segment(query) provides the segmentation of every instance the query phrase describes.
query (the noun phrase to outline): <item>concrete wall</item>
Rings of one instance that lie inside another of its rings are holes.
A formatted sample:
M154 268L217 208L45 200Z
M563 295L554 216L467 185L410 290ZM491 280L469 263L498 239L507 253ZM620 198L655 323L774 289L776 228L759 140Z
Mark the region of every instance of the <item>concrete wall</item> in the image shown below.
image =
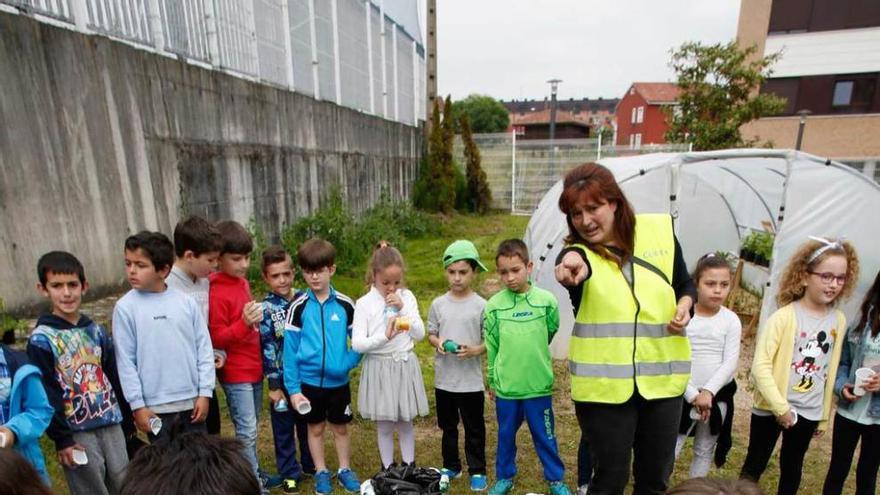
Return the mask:
M282 226L316 209L332 184L341 186L349 203L364 209L377 200L383 186L399 197L408 196L416 173L421 144L420 130L303 96L183 63L98 36L88 36L36 22L23 16L0 13L0 296L9 308L22 310L40 301L34 288L36 260L44 252L56 249L70 250L82 259L93 288L107 290L124 285L122 248L125 237L144 228L169 233L182 214L198 213L214 220L231 218L244 223L253 217L272 237Z
M852 115L824 115L808 116L805 126L801 150L817 155L834 159L851 160L877 159L880 155L880 143L875 137L880 135L880 114L854 114ZM775 148L795 148L799 124L799 116L770 117L757 120L744 125L741 129L744 138L758 138L762 141L772 141Z

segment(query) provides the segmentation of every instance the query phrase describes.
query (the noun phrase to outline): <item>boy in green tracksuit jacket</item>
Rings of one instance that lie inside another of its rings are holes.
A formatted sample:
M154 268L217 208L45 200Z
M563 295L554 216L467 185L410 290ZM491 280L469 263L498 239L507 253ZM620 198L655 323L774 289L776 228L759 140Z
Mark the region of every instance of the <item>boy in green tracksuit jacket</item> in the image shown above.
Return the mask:
M564 482L564 467L558 452L552 406L552 397L554 377L549 345L559 326L558 302L553 294L530 284L529 279L532 267L526 245L519 238L501 242L496 253L497 271L506 288L491 298L486 305L484 315L485 344L487 348L490 397L494 395L498 425L498 439L495 482L489 491L489 495L504 495L511 492L516 471L516 434L524 418L528 424L537 454L543 466L545 479L549 482L551 495L571 495Z

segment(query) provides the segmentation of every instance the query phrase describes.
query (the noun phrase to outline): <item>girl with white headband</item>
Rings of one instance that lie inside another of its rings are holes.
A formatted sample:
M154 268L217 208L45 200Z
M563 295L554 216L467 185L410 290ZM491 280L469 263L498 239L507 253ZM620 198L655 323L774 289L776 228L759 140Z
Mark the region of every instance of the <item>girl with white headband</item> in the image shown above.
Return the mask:
M831 407L836 373L846 332L845 315L835 307L839 300L847 298L852 292L858 279L859 263L854 247L846 241L812 237L793 254L783 273L777 296L778 310L771 315L758 335L751 375L755 388L748 451L740 476L757 482L766 468L780 433L782 438L778 495L796 495L800 484L804 457L812 437L822 435L827 428Z

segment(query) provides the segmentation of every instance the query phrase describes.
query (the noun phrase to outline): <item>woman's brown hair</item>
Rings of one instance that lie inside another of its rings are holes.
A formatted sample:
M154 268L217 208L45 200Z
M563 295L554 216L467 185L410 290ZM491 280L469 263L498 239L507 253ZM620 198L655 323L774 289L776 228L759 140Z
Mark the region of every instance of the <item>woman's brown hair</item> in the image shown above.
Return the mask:
M634 210L617 183L612 173L606 167L590 161L578 166L567 173L564 179L563 188L559 201L559 209L565 214L570 234L564 239L567 244L580 243L586 245L603 257L621 264L633 255L634 247L635 221ZM592 244L583 238L576 230L571 219L571 213L576 203L584 197L589 201L614 203L616 207L612 232L617 245L623 252L621 259L611 253L605 246Z
M870 327L872 337L876 338L880 330L880 272L878 272L872 285L864 297L861 307L861 314L859 322L852 330L853 333L858 334L868 327Z

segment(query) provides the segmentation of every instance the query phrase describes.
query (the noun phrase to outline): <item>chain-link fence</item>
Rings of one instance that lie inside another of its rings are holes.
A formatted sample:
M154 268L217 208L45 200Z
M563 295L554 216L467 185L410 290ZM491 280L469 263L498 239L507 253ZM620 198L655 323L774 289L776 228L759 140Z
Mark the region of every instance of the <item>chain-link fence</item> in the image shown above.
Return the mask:
M377 0L0 0L0 4L11 5L24 14L67 22L81 32L101 34L168 53L238 75L271 83L378 116L412 125L425 118L425 53L418 23L420 2Z
M689 144L668 144L644 146L637 149L627 147L601 144L598 139L530 140L517 139L513 133L494 134L477 134L473 136L481 155L481 166L486 173L493 199L493 207L521 214L531 214L545 194L567 171L577 165L602 158L650 153L688 151ZM455 162L463 170L466 164L461 136L456 136L454 147Z

